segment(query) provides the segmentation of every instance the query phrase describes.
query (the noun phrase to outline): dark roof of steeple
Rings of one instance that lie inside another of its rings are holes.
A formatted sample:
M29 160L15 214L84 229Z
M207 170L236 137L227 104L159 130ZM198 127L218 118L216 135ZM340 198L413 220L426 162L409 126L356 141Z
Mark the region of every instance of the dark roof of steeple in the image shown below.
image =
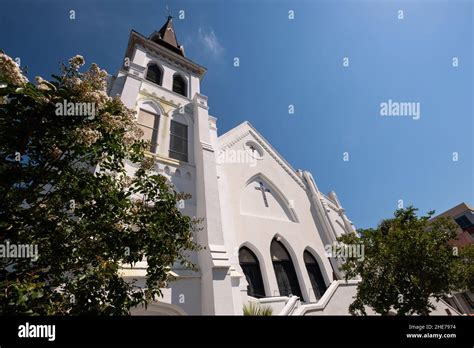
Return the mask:
M184 57L184 51L178 43L173 25L172 16L168 16L168 18L166 22L159 31L155 31L150 35L149 39L154 42L169 49L174 52Z

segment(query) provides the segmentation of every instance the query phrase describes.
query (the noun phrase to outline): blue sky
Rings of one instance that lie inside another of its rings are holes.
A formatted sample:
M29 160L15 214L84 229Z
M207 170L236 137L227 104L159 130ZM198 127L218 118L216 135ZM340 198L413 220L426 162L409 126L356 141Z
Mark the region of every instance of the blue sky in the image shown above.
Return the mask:
M20 57L22 66L28 66L30 79L39 74L45 78L58 71L58 63L76 54L82 54L88 63L95 62L114 75L121 64L131 28L147 36L161 27L166 18L166 3L176 18L179 10L185 10L185 19L174 18L179 43L185 46L187 57L208 68L200 90L209 97L210 113L218 118L219 134L223 133L245 120L249 120L294 167L311 171L321 191L335 190L356 227L373 227L383 218L391 216L400 199L419 208L422 214L432 209L440 213L461 202L474 203L473 72L473 1L269 1L211 1L79 0L43 1L3 0L0 15L0 48L13 57ZM379 104L389 101L420 103L420 117L417 121L410 117L381 117ZM69 10L75 10L76 20L69 19ZM234 57L241 59L239 68L233 66ZM343 67L343 57L349 57L349 67ZM453 56L458 58L459 67L452 67ZM294 105L295 114L288 114L289 104ZM294 20L288 18L288 10L294 10ZM349 161L343 161L343 152L349 153ZM453 161L453 152L458 152L458 161ZM399 9L403 11L403 20L398 19Z

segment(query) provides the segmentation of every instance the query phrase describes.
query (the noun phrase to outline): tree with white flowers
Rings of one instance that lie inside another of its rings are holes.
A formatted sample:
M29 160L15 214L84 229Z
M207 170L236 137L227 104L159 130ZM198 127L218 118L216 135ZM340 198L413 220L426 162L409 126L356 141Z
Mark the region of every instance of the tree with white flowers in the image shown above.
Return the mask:
M134 122L134 112L126 108L119 98L110 98L106 92L106 73L93 63L84 73L80 71L85 59L78 55L61 67L61 73L50 82L38 76L35 84L29 82L15 62L4 53L0 53L0 245L35 245L38 249L37 259L13 257L0 257L0 313L41 315L94 314L116 315L127 314L132 307L149 302L161 295L160 289L171 280L169 269L176 261L192 268L186 257L187 251L199 249L192 240L197 224L178 209L177 202L189 197L174 191L163 176L152 173L153 159L145 156L146 142L140 140L141 132ZM133 264L146 258L148 265L145 290L121 279L119 271L122 264ZM133 177L128 177L124 167L124 161L136 162L139 168Z

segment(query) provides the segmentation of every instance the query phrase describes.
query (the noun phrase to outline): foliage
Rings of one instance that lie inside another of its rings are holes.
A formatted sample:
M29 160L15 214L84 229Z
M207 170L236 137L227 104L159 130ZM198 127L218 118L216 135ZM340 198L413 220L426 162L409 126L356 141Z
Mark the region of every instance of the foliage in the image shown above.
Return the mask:
M346 279L360 277L361 281L358 285L357 294L354 302L350 306L349 311L355 315L361 314L366 315L365 306L371 307L375 312L386 315L392 310L396 311L398 315L428 315L434 307L430 300L431 296L438 299L453 290L466 288L468 273L466 265L470 264L470 277L472 281L472 268L473 260L472 255L458 253L448 242L456 236L456 226L453 221L446 218L430 219L434 212L430 212L425 216L417 217L415 208L409 207L395 211L394 218L383 220L376 229L362 229L358 230L360 237L355 234L342 236L339 241L347 245L360 243L364 245L365 252L363 260L352 257L347 258L341 269L345 272Z
M258 303L254 302L249 302L249 304L243 306L243 312L244 316L271 316L273 311L272 312L272 308L268 306L264 306Z
M463 247L459 250L459 262L455 263L453 274L454 273L455 284L457 284L457 288L455 290L463 291L467 291L474 292L474 244L470 244Z
M134 112L126 108L119 98L110 98L106 92L106 73L94 64L85 72L79 72L85 60L78 55L61 67L61 74L49 82L37 76L35 84L30 83L10 56L0 53L0 243L37 245L39 253L37 261L27 258L0 258L0 313L42 315L93 314L118 315L127 314L132 307L143 304L161 295L159 288L165 286L170 279L169 268L176 262L193 267L186 257L187 251L199 249L192 239L197 223L181 213L177 206L178 202L189 197L174 191L163 176L152 174L153 159L145 156L145 149L150 145L141 140L141 131L134 123ZM148 263L145 290L120 277L120 265L133 264L145 258ZM65 103L90 106L93 112L72 115L59 107ZM134 175L126 172L123 164L127 161L136 167Z

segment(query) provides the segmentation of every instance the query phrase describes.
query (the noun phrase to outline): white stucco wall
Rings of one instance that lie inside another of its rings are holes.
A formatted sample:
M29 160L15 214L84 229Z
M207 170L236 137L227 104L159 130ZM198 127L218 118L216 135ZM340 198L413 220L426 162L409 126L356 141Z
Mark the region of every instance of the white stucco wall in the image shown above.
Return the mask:
M259 260L266 296L280 296L270 253L270 244L275 237L279 237L291 256L298 278L304 301L309 302L314 300L314 296L303 258L303 253L306 249L314 256L319 263L327 286L332 282L332 269L325 255L324 246L311 213L311 204L304 185L288 174L287 169L270 153L264 149L262 158L253 163L237 163L229 161L218 164L219 185L224 216L223 225L227 248L231 253L231 261L234 267L239 267L238 252L240 247L245 246L252 250ZM248 124L244 124L219 139L221 148L228 142L232 142L231 146L226 147L224 151L245 151L245 143L249 141L262 142ZM264 206L261 191L254 189L261 180L272 191L267 194L268 207ZM295 218L291 219L291 213Z
M129 68L120 70L110 87L110 96L120 95L125 105L134 110L144 109L160 117L157 151L151 155L156 159L155 171L167 178L177 191L191 194L192 198L184 203L183 213L189 216L203 218L202 230L194 239L204 247L199 253L189 253L189 259L198 266L199 272L184 270L176 264L172 271L179 277L163 290L164 296L160 301L170 306L154 306L154 312L197 314L242 314L242 305L249 300L246 294L247 283L239 263L238 250L244 245L254 252L259 261L266 295L269 299L259 300L274 305L276 309L284 306L285 300L281 300L270 252L270 244L275 237L285 246L292 260L301 290L303 304L296 313L308 315L333 314L347 314L356 289L354 284L342 284L333 278L333 268L340 278L336 262L327 258L324 247L342 234L355 231L334 192L325 195L320 192L310 173L295 171L249 123L245 122L218 138L216 118L210 116L207 97L200 94L200 78L185 67L191 66L185 63L163 58L157 53L138 45L133 50ZM188 126L188 162L169 159L170 127L172 119ZM328 289L322 299L317 304L302 254L308 250L317 261ZM163 71L162 84L158 85L145 79L148 63L157 63ZM178 73L187 81L187 96L182 96L172 91L173 76ZM264 205L262 192L256 189L261 181L270 192L266 193L268 207ZM142 272L138 282L144 287L143 264L140 272L127 271L130 279ZM137 168L127 163L127 172L131 177ZM435 314L445 314L442 303ZM257 153L250 152L248 144L255 145ZM222 153L236 155L220 157Z

